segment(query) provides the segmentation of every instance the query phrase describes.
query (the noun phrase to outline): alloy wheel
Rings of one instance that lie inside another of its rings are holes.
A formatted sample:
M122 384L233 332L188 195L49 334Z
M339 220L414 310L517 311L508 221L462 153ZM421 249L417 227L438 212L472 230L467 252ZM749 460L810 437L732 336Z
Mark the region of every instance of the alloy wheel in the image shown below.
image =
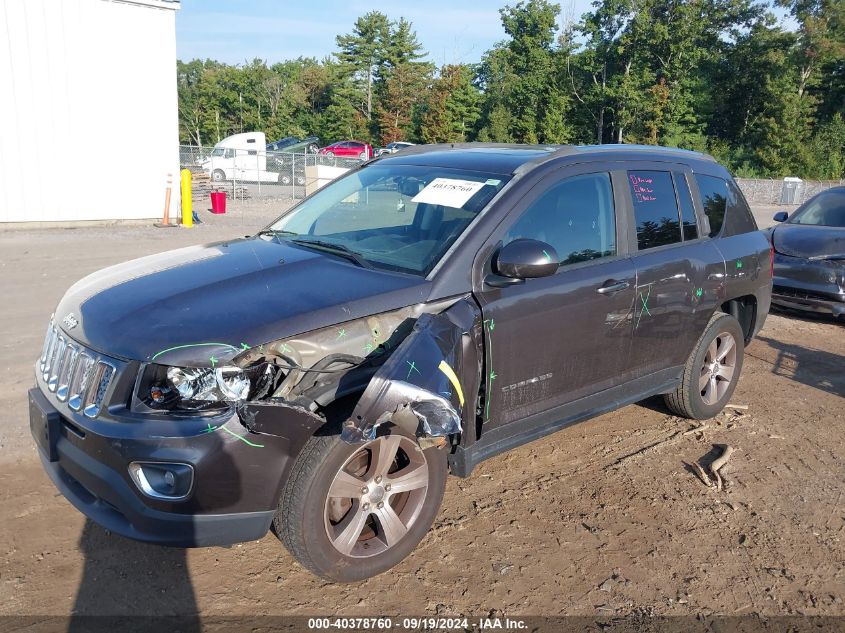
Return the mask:
M364 445L345 461L330 485L325 505L324 519L327 536L336 550L346 556L364 558L378 555L396 545L414 524L425 504L429 479L429 469L424 452L411 438L396 434L380 437Z
M724 331L713 339L707 349L700 375L699 382L700 393L703 401L706 405L712 405L718 402L724 395L730 386L734 376L737 358L737 346L734 336Z

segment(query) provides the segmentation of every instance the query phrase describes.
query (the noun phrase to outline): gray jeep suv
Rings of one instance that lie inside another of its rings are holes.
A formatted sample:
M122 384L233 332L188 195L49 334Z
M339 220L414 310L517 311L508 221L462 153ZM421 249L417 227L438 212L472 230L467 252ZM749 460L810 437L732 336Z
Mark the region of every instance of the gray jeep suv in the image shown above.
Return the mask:
M174 251L114 266L80 280L65 294L51 320L30 398L30 422L46 471L66 498L90 518L119 535L168 545L205 546L262 538L271 527L305 568L330 579L349 582L383 572L407 556L429 529L443 497L447 473L467 478L480 461L593 416L661 393L676 414L700 420L717 414L731 397L742 368L744 346L762 326L771 302L771 246L756 224L729 173L706 155L666 148L627 146L514 146L469 144L415 147L371 161L321 189L253 237Z

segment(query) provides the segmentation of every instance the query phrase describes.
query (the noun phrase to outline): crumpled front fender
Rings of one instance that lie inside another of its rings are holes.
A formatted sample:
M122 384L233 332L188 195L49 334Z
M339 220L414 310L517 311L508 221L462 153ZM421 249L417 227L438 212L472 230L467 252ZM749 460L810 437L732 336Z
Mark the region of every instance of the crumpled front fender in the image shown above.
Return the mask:
M442 313L421 315L408 335L373 376L342 431L342 438L349 443L374 439L378 427L388 421L421 437L443 437L461 433L465 425L474 421L481 374L480 330L481 312L470 296L457 302Z

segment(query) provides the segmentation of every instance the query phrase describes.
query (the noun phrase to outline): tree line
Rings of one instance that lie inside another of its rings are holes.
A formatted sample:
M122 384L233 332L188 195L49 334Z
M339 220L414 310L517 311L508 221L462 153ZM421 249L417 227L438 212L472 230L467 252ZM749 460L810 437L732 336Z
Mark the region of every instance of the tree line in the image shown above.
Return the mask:
M740 176L779 177L786 175L828 179L845 178L845 0L644 0L595 0L592 10L577 19L561 20L561 7L546 0L526 0L499 10L506 37L483 55L479 64L446 64L438 68L431 62L410 21L373 11L358 18L349 33L336 36L337 52L322 60L302 57L269 65L259 59L237 66L209 60L178 61L180 136L183 143L206 146L238 131L264 131L270 141L287 136L319 136L324 143L351 138L383 144L396 140L428 143L474 141L529 143L637 143L669 145L711 153ZM778 5L792 17L789 30L779 24L773 12Z

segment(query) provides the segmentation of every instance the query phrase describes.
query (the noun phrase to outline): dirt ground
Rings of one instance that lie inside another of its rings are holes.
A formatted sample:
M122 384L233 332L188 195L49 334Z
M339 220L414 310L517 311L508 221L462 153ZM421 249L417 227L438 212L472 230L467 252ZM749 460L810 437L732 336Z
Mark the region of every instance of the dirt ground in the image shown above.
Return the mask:
M0 294L3 298L0 336L2 391L0 395L0 614L321 615L590 615L790 614L845 615L845 326L774 313L748 351L734 402L749 407L708 421L699 432L687 432L697 425L671 416L657 398L583 423L481 464L469 479L450 478L444 505L431 531L413 554L391 572L358 584L336 585L323 582L301 569L271 533L261 540L227 548L184 550L144 545L115 536L90 523L63 499L43 473L28 433L26 396L48 317L61 294L76 279L108 264L177 246L242 235L263 224L277 209L266 206L190 230L118 227L0 232ZM724 471L727 487L721 493L703 486L687 465L712 461L724 443L736 449Z

